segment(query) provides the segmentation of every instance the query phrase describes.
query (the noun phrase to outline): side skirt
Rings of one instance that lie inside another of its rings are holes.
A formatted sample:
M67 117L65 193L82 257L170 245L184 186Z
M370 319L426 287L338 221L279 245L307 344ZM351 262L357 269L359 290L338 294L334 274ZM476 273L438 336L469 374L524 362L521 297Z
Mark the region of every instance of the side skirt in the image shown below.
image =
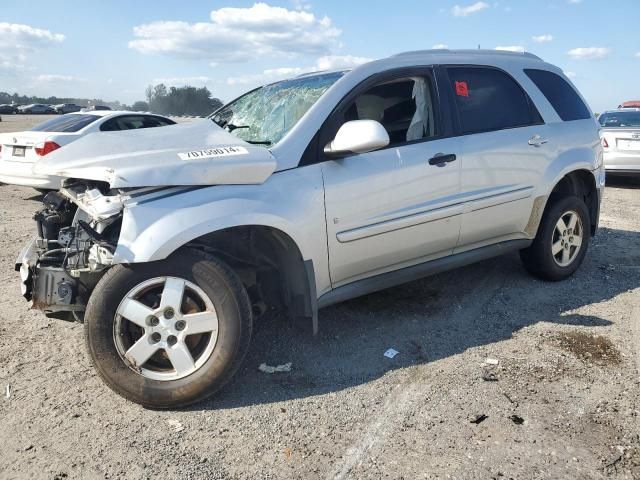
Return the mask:
M501 255L506 253L523 249L531 246L532 240L524 239L506 241L441 258L413 266L400 269L357 281L337 288L321 296L318 300L318 308L322 308L354 298L446 271L464 266Z

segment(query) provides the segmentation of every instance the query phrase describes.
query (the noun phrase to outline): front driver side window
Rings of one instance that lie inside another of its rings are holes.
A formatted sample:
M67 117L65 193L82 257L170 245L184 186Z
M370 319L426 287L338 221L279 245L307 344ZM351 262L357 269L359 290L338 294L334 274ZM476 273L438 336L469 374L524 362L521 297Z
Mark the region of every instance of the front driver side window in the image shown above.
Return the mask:
M434 88L430 78L421 76L400 78L376 85L356 97L346 109L344 115L344 122L355 120L375 120L382 124L389 134L391 146L433 137L438 134L437 116L435 114Z

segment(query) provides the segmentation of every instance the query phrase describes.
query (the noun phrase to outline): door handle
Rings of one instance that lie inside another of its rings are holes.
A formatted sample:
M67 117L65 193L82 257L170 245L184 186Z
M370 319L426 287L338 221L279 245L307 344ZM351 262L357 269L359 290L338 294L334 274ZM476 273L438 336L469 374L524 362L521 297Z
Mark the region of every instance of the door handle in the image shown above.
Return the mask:
M528 145L538 147L547 143L548 143L549 140L541 137L540 135L535 135L528 140Z
M428 160L429 165L435 165L442 166L447 163L453 162L457 158L455 154L448 154L438 153L438 154Z

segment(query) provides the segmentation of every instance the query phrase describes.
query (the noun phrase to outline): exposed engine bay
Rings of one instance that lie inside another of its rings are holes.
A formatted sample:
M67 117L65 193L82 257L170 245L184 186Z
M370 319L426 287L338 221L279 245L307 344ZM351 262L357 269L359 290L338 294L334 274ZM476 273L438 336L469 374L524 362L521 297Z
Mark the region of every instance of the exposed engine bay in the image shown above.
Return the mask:
M68 320L81 319L91 291L106 269L111 266L121 228L124 191L110 190L106 183L68 180L60 191L47 193L43 200L43 208L34 215L37 227L37 235L22 253L15 268L21 272L23 296L33 302L33 308L43 310L48 316Z

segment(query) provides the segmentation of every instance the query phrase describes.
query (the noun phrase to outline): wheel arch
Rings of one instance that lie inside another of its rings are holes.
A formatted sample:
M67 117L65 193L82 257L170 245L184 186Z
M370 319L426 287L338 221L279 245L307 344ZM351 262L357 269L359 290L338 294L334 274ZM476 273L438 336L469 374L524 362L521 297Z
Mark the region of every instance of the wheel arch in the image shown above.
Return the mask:
M317 333L317 298L313 260L305 260L297 243L289 234L273 226L254 224L228 227L202 235L184 244L180 249L187 248L197 249L218 257L226 263L238 274L249 294L255 314L259 315L277 310L296 320L303 318L312 320L313 332Z
M548 203L553 202L557 198L561 198L568 195L574 195L583 200L589 211L592 237L596 233L599 219L599 206L600 200L595 178L591 171L584 169L578 169L570 172L563 176L555 185L550 194Z
M544 208L538 215L536 231L545 212L559 199L571 195L576 196L584 201L589 212L591 227L591 236L595 235L598 226L599 218L599 208L600 200L595 178L591 170L584 168L580 168L564 172L552 183L553 187L545 197L537 197L545 199ZM536 207L531 215L535 215Z

